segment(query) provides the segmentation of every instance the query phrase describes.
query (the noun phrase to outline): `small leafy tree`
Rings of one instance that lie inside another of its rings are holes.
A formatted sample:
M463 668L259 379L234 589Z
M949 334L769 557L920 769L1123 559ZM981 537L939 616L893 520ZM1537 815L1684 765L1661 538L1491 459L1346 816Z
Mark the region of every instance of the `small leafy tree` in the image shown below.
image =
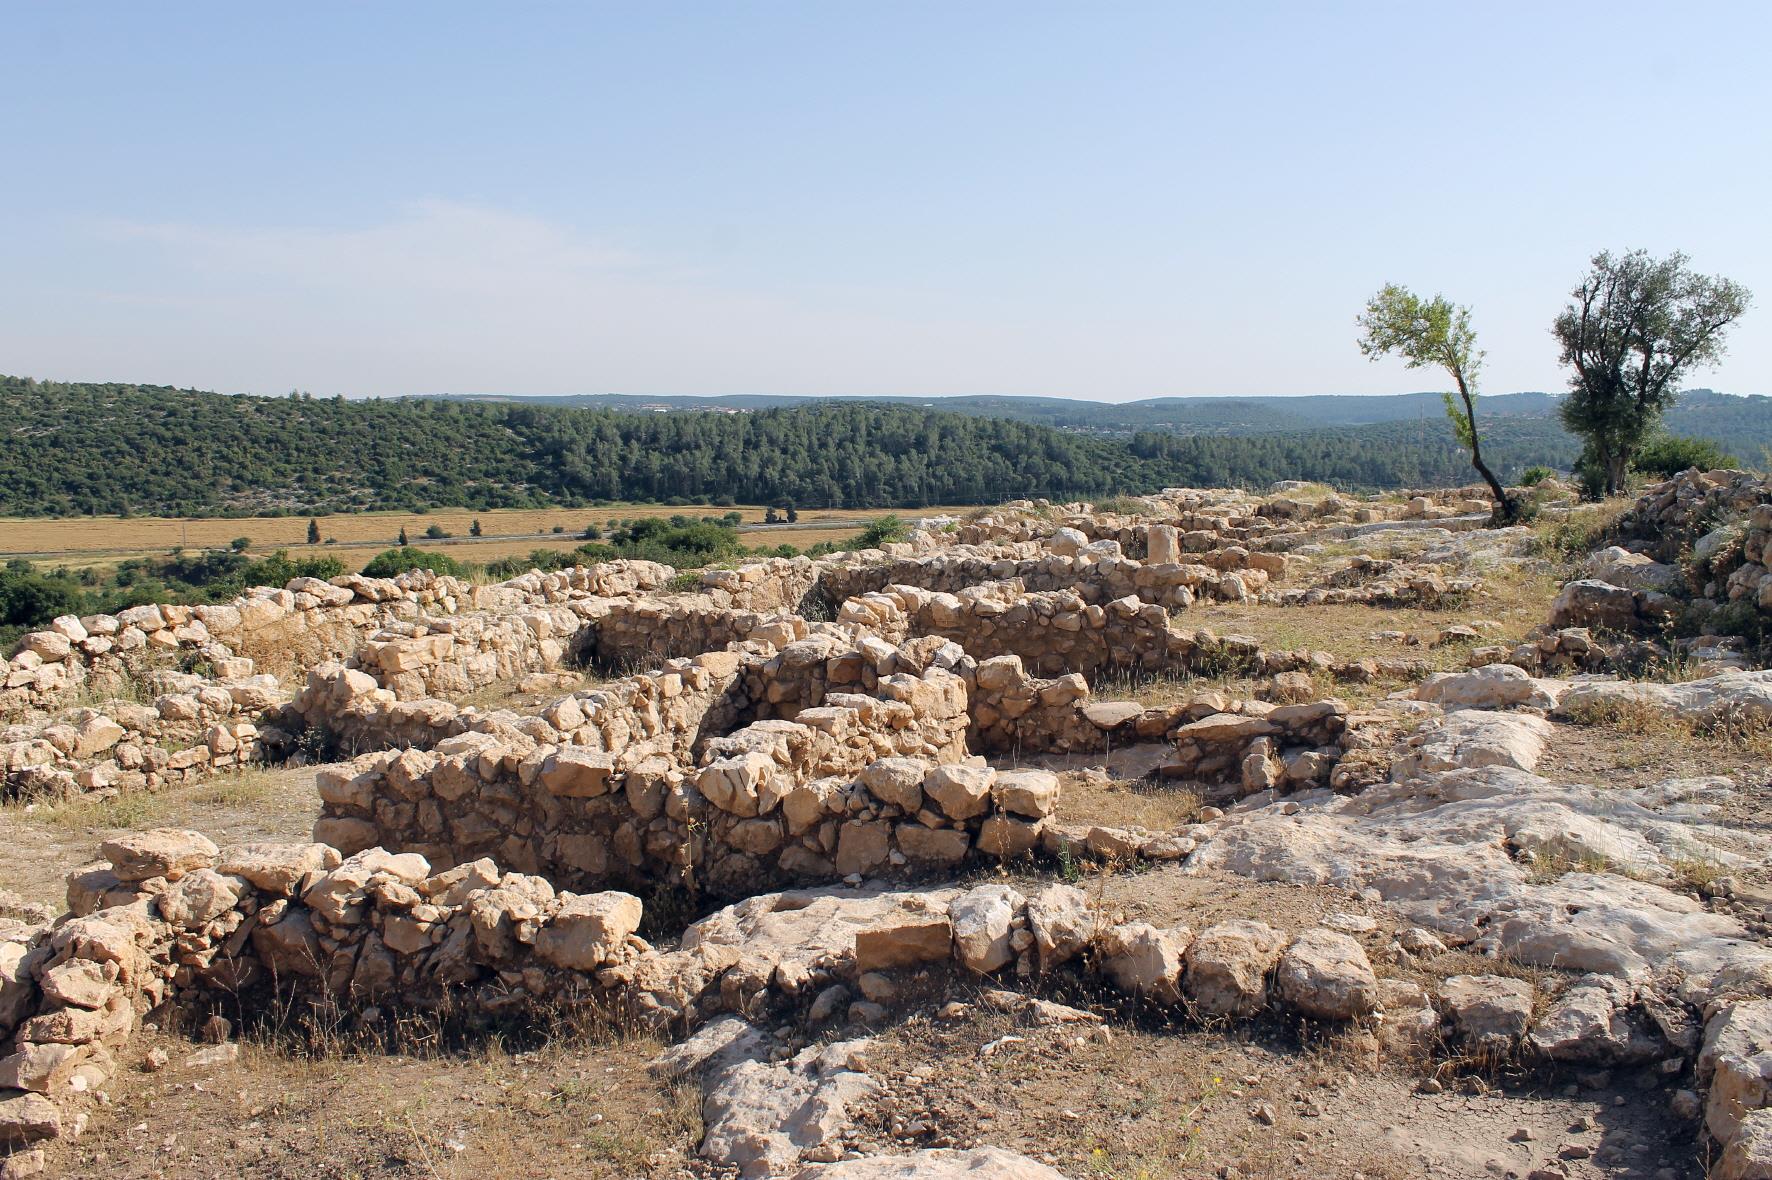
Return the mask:
M409 543L408 535L406 530L403 525L398 532L397 543L400 548L404 549L408 547Z
M1701 276L1687 268L1688 256L1677 252L1661 260L1639 250L1616 256L1605 250L1593 257L1590 272L1572 292L1570 302L1553 324L1562 363L1571 368L1570 391L1559 410L1565 426L1584 439L1583 466L1593 469L1598 489L1609 496L1624 487L1628 467L1678 396L1680 379L1691 369L1712 365L1723 355L1726 329L1746 311L1752 297L1745 287L1719 276Z
M311 518L307 527L307 544L312 545L319 544L321 540L321 533L316 519Z
M229 543L230 549L236 553L243 553L250 547L252 542L250 537L243 536L232 539Z
M441 525L433 523L426 528L425 536L430 539L446 539L449 535Z
M477 538L483 535L483 531L481 523L478 518L474 518L471 522L469 531L471 536Z
M1510 523L1519 516L1519 507L1483 459L1475 415L1478 377L1484 354L1477 346L1468 307L1453 304L1440 294L1426 300L1399 284L1387 284L1369 300L1357 322L1363 333L1358 343L1362 354L1374 361L1389 354L1401 357L1408 368L1441 368L1453 379L1457 391L1443 394L1447 416L1460 443L1470 452L1472 465L1488 485L1495 502L1493 517L1497 523Z

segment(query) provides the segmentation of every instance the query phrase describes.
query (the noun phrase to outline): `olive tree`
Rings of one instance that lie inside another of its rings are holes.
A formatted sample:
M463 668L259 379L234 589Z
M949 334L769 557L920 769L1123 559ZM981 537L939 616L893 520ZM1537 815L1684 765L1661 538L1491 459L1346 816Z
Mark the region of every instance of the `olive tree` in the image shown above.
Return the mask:
M1605 251L1593 256L1590 272L1575 289L1552 330L1560 345L1560 361L1571 368L1570 391L1559 410L1566 428L1584 439L1583 466L1592 470L1595 487L1609 496L1621 490L1631 459L1654 432L1679 393L1679 382L1689 370L1714 364L1723 354L1726 329L1747 310L1751 295L1743 286L1722 277L1693 274L1681 252L1658 260L1641 249L1617 256Z
M1470 452L1472 464L1490 488L1494 501L1494 520L1506 524L1518 518L1519 506L1482 458L1475 413L1477 382L1484 354L1477 346L1468 307L1453 304L1440 294L1426 300L1401 285L1387 284L1370 299L1356 322L1363 332L1358 347L1372 361L1391 354L1402 358L1408 368L1440 368L1451 377L1457 390L1443 393L1447 415L1459 442Z

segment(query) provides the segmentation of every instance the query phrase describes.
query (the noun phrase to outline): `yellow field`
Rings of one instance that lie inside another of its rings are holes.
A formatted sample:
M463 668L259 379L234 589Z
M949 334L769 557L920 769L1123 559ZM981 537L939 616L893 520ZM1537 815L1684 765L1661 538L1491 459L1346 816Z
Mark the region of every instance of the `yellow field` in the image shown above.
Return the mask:
M226 547L233 538L248 537L253 555L284 547L297 555L335 553L351 567L359 566L375 553L395 545L403 527L411 545L447 551L460 560L484 561L545 548L572 549L584 528L626 518L683 515L695 517L738 511L744 520L743 541L750 547L790 544L803 549L820 542L850 538L870 520L895 510L803 510L795 527L761 527L766 507L614 505L602 508L469 511L443 508L424 513L339 514L317 518L324 545L306 544L308 517L178 518L146 517L0 518L0 557L25 557L44 565L93 566L135 556L161 555L179 547L192 550ZM896 511L906 517L966 511L965 506ZM451 536L443 539L426 538L424 531L435 524ZM484 535L472 538L468 529L478 518Z

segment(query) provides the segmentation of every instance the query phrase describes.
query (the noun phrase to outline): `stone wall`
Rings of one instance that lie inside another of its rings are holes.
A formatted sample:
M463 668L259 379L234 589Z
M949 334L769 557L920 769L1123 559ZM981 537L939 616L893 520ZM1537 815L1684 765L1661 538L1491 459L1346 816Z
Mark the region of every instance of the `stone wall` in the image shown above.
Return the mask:
M780 647L810 634L807 620L793 613L759 611L723 604L716 592L606 601L571 644L578 662L607 670L631 670L655 667L667 660L719 650L753 640Z
M1358 937L1320 925L1291 934L1251 919L1156 927L1097 907L1082 890L1055 882L1029 894L1001 883L929 891L829 890L755 896L689 926L677 951L659 952L638 936L642 901L624 892L578 893L482 859L439 872L421 856L369 849L348 857L325 845L254 845L222 852L197 832L160 830L105 844L106 863L70 880L70 915L7 944L0 956L0 1034L13 1037L0 1065L0 1142L14 1153L82 1130L94 1095L134 1056L128 1043L146 1017L179 1014L225 1040L233 1028L217 1011L271 990L332 998L347 1019L370 1004L436 1005L446 995L455 1005L492 1014L588 1004L682 1031L722 1013L829 1020L868 979L955 969L987 983L991 977L1091 976L1153 1008L1215 1020L1253 1018L1273 1008L1310 1021L1359 1022L1381 1053L1412 1059L1452 1044L1466 1053L1593 1067L1647 1062L1697 1048L1685 1013L1636 984L1591 974L1537 985L1496 975L1458 975L1426 988L1411 979L1379 978ZM1720 1002L1709 1013L1696 1073L1709 1090L1704 1121L1729 1162L1768 1128L1759 1057L1772 1021L1772 1001L1749 997ZM984 988L980 1000L1046 1021L1090 1023L1100 1018L1038 998ZM1391 952L1404 959L1446 949L1430 933L1403 930ZM742 1020L707 1039L716 1047L746 1030ZM789 1144L770 1170L793 1167L799 1151ZM227 1044L204 1052L231 1057Z
M620 561L544 575L533 573L485 587L418 569L388 580L349 575L326 581L302 577L282 589L256 588L230 603L192 606L166 604L131 607L114 615L57 618L48 629L23 636L8 662L4 688L0 690L0 716L22 717L56 708L74 692L98 695L120 691L141 674L170 666L223 668L224 662L237 657L249 658L260 672L279 675L303 671L326 660L347 657L377 631L469 611L508 613L525 606L557 603L571 598L629 595L663 588L675 571L652 562Z
M623 682L622 699L606 691L565 700L543 713L554 733L520 732L490 722L444 737L428 748L365 755L320 779L324 813L315 835L348 850L377 844L422 852L436 863L451 864L486 856L567 883L694 884L731 892L784 875L829 877L837 866L865 862L878 832L895 848L893 825L920 810L869 793L869 768L881 760L936 764L965 758L966 692L963 679L941 668L877 676L870 695L822 690L812 705L795 705L795 719L767 718L733 726L750 702L745 679L766 665L754 662L742 670L737 653L721 653Z
M237 678L215 679L167 670L146 673L134 683L148 700L96 700L92 705L73 707L0 729L0 770L5 776L0 798L56 798L83 792L156 789L262 760L268 753L260 727L267 712L274 712L290 698L273 677L252 674L252 661L234 656L223 664Z

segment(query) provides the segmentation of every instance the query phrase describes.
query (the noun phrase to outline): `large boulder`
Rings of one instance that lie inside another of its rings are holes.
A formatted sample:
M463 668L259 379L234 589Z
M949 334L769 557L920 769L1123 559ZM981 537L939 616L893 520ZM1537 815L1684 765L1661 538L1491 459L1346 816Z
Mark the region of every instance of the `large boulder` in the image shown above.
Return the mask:
M1525 980L1493 975L1463 975L1450 977L1440 985L1440 996L1454 1027L1469 1045L1478 1052L1505 1053L1511 1050L1526 1033L1533 1012L1533 987Z
M1273 927L1252 920L1236 919L1205 928L1195 940L1188 957L1184 986L1188 999L1195 1009L1207 1015L1248 1016L1260 1011L1267 1003L1267 977L1276 965L1287 940Z
M121 881L136 882L158 877L174 880L185 873L214 865L219 850L208 838L195 831L172 829L153 829L119 836L101 844L101 854L111 862L112 870Z
M1663 712L1695 724L1709 724L1724 720L1735 722L1772 722L1772 670L1725 672L1715 676L1679 683L1615 681L1582 682L1572 687L1559 704L1558 715L1579 717L1626 705Z
M1011 947L1012 923L1025 900L1019 892L1005 885L989 884L973 888L953 900L949 906L956 957L969 969L981 973L995 971L1009 964L1015 955Z
M880 1086L862 1070L860 1058L867 1042L853 1041L808 1047L784 1063L744 1060L714 1074L706 1084L701 1113L705 1129L700 1154L718 1167L732 1169L747 1180L796 1174L804 1157L831 1159L840 1154L841 1138L851 1127L851 1107L879 1096Z
M899 909L880 919L867 929L856 931L854 938L855 965L858 973L948 960L953 950L953 924L945 910L923 910Z
M1048 771L1033 769L1019 769L999 772L992 787L993 798L998 811L1034 819L1039 819L1051 814L1056 807L1059 795L1060 784L1056 775Z
M1733 1140L1743 1121L1751 1112L1772 1106L1772 999L1739 1001L1717 1013L1708 1022L1697 1063L1697 1078L1709 1087L1705 1111L1705 1125L1717 1142L1726 1144Z
M1644 554L1632 553L1616 545L1591 553L1583 569L1590 579L1636 591L1666 594L1676 594L1684 588L1684 577L1677 567L1659 562Z
M1533 714L1513 714L1472 709L1451 713L1440 721L1428 723L1409 739L1407 752L1392 763L1391 778L1398 783L1436 772L1495 766L1531 770L1536 767L1553 729L1547 721Z
M259 889L281 896L294 896L309 875L323 873L337 867L341 861L340 851L328 845L319 843L295 844L252 843L231 850L222 860L219 871L243 878Z
M1094 936L1097 920L1089 905L1087 895L1073 886L1052 883L1028 899L1027 908L1030 929L1034 939L1039 971L1048 971L1082 952Z
M1194 937L1186 926L1165 930L1141 922L1114 926L1104 933L1098 945L1103 970L1122 991L1147 997L1160 1003L1175 1003L1181 999L1181 983L1186 954Z
M1595 579L1580 579L1566 584L1552 604L1550 624L1554 628L1583 627L1616 632L1632 631L1637 623L1637 595L1630 589Z
M1727 1143L1719 1160L1707 1174L1708 1180L1772 1180L1772 1108L1747 1112L1741 1119L1735 1137Z
M1491 710L1518 707L1547 710L1555 707L1567 686L1556 681L1536 679L1522 669L1510 664L1489 664L1468 672L1432 675L1415 689L1415 699L1438 704L1449 711L1465 709Z
M14 1092L12 1096L0 1096L0 1147L21 1148L37 1142L57 1138L62 1132L61 1114L55 1104L41 1094L30 1092Z
M608 891L587 895L566 894L560 908L535 938L536 952L542 959L559 967L582 971L594 971L615 959L628 938L638 929L642 915L642 904L638 898L623 892Z
M1281 956L1276 974L1276 990L1283 1001L1307 1015L1329 1020L1351 1020L1369 1015L1379 1007L1378 981L1363 948L1350 935L1318 927L1301 932Z
M1629 984L1613 976L1589 974L1573 982L1532 1026L1527 1042L1539 1053L1554 1060L1611 1065L1645 1060L1656 1052L1660 1043L1635 1025L1629 1016L1633 992Z
M933 767L927 772L921 788L940 808L950 819L962 820L981 815L989 809L996 772L988 766L953 764Z

